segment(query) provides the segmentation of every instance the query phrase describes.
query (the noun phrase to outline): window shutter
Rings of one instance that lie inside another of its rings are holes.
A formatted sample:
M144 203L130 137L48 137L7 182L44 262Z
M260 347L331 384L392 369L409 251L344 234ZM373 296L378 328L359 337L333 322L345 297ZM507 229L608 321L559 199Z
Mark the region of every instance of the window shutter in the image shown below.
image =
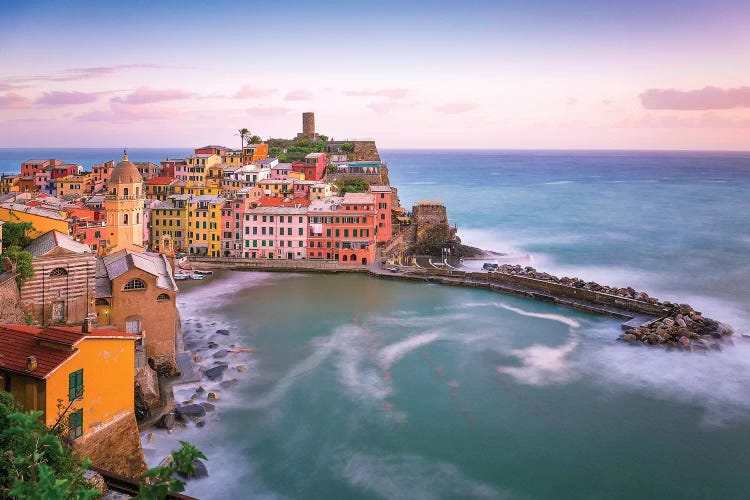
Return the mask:
M75 399L75 388L76 376L75 372L69 374L69 401L71 401Z

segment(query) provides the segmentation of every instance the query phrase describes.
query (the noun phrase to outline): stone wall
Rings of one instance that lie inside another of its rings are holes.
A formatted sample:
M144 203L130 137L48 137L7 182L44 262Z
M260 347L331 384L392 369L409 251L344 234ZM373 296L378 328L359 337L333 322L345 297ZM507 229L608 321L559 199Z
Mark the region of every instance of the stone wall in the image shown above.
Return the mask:
M74 449L83 456L91 459L94 466L128 477L137 478L143 474L147 468L141 444L135 417L133 411L129 411L122 414L111 422L77 439L74 443Z
M20 306L20 296L13 273L0 273L0 323L5 324L24 324L24 314Z

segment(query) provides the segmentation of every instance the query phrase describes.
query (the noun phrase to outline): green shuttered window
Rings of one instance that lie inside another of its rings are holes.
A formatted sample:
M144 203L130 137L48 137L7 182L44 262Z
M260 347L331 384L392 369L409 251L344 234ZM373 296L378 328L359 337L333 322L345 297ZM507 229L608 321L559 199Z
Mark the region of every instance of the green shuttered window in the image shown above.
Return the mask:
M76 371L69 374L69 401L82 397L83 393L83 369L81 369Z
M75 439L79 437L83 434L83 410L79 409L68 416L68 424L69 436L71 439Z

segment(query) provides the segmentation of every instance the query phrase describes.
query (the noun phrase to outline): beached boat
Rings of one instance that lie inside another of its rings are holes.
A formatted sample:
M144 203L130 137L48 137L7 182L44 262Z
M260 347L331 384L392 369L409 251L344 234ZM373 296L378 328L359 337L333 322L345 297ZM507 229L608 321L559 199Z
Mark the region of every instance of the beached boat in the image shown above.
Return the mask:
M189 275L190 279L196 280L200 280L204 279L204 275L200 274L193 273Z
M174 279L177 280L185 280L190 278L190 275L185 273L175 273L174 275Z
M193 272L197 274L206 275L213 275L213 271L211 270L194 270Z

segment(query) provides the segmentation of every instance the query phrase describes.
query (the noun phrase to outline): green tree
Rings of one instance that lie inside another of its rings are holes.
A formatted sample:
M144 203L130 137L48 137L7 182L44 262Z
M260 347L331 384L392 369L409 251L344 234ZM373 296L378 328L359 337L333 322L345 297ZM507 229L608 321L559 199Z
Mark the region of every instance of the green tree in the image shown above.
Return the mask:
M236 135L239 135L241 139L241 146L240 150L241 154L241 159L244 158L244 149L246 142L246 138L250 135L250 131L246 128L242 128L238 130L238 134ZM244 159L243 162L244 164Z
M0 391L0 449L4 452L0 459L0 497L47 500L60 498L83 499L97 498L100 494L85 481L83 473L91 463L79 461L61 442L59 436L46 427L41 420L41 411L23 413L9 392Z
M146 500L163 500L168 494L182 492L185 488L185 482L174 477L177 473L187 477L193 477L196 472L195 461L200 458L206 459L203 453L196 447L188 442L180 441L181 449L173 452L171 461L166 465L158 466L150 469L143 475L144 481L140 483L138 498Z
M23 250L18 246L12 246L4 250L3 257L10 265L11 272L14 272L17 284L20 289L26 281L32 277L34 273L32 262L32 255L27 251Z
M353 153L355 145L351 142L346 142L342 144L341 144L339 148L341 152L349 154L349 153Z
M367 192L369 188L369 182L363 178L358 177L356 178L351 178L336 182L335 184L339 191L339 195L342 196L347 192L358 193L363 192Z
M319 136L318 136L321 141L326 142L328 141L328 136L320 134Z
M2 236L3 248L8 248L12 246L17 246L22 247L28 244L29 240L27 236L29 231L33 230L33 225L29 222L7 222L2 225Z
M251 135L248 140L248 144L258 144L262 143L262 139L257 135Z

